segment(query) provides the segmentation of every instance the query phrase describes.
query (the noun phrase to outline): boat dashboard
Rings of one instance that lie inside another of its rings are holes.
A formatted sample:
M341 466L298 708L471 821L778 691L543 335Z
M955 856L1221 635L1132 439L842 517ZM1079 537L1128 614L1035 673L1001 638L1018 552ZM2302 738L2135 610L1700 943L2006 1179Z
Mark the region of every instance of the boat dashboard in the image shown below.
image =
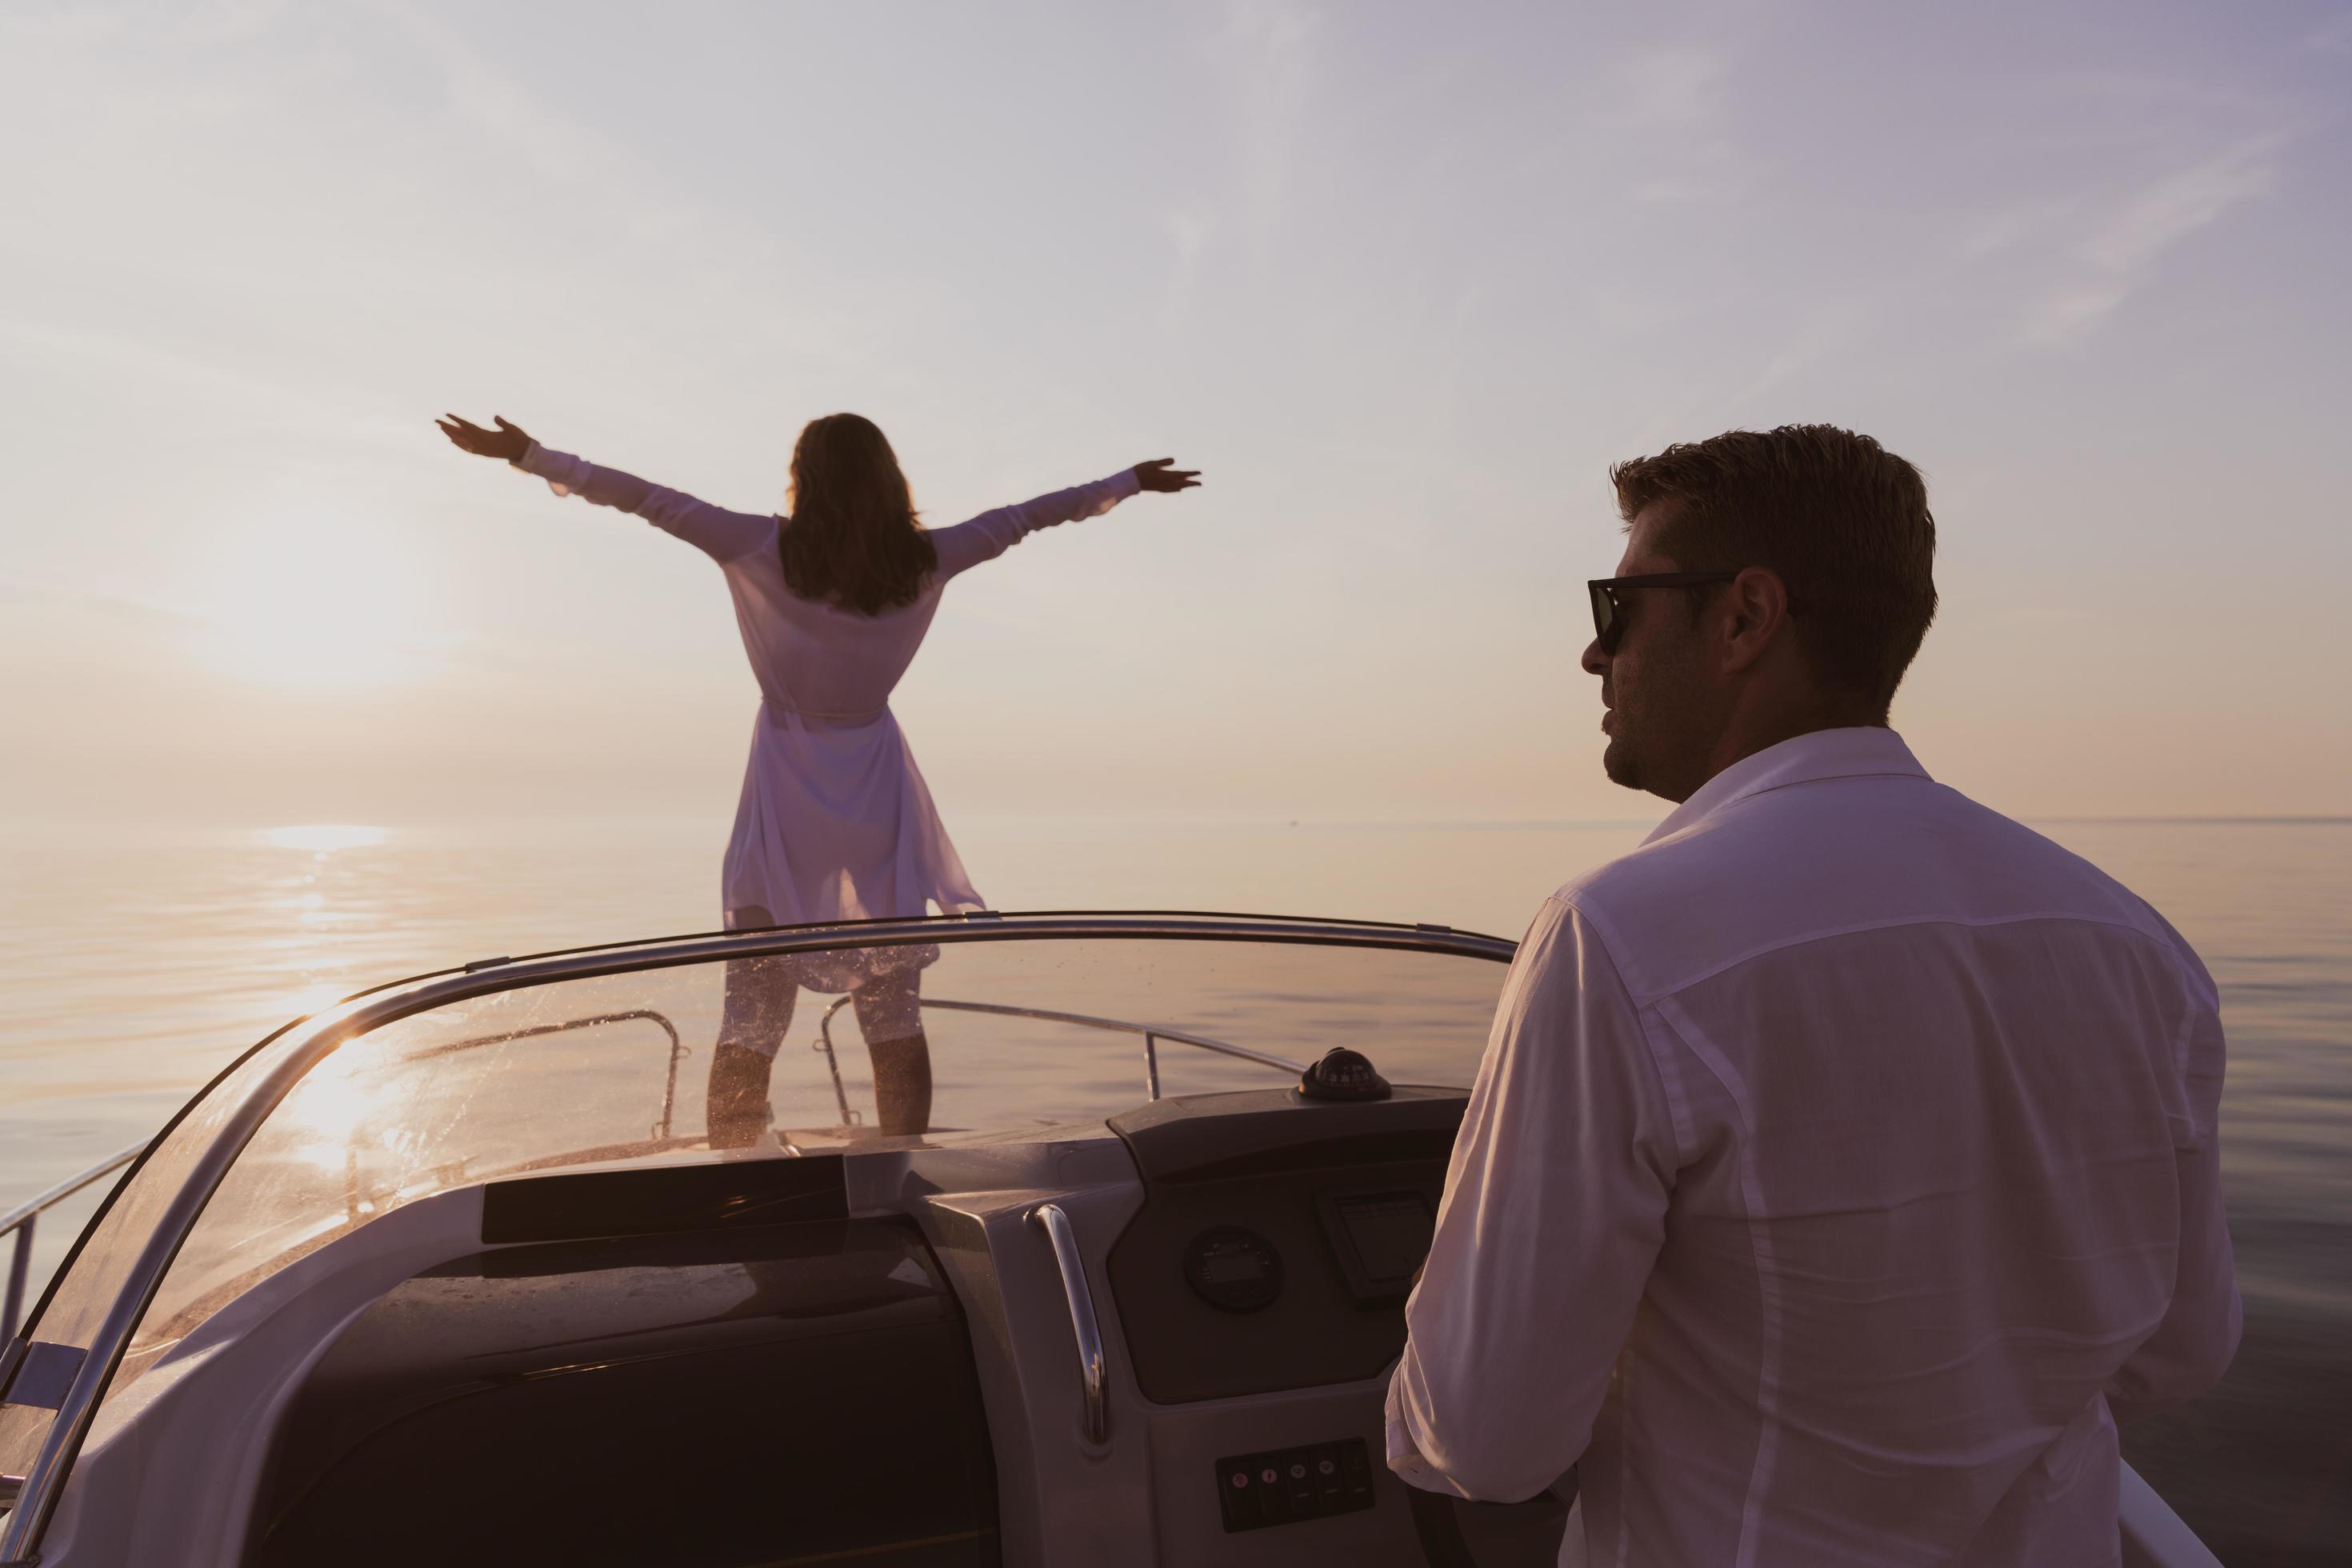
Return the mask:
M1425 1563L1404 1488L1383 1465L1384 1377L1404 1342L1403 1300L1426 1249L1464 1094L1407 1086L1370 1103L1311 1103L1289 1089L1172 1097L1045 1138L808 1154L704 1152L489 1181L403 1207L277 1271L210 1321L94 1435L51 1540L64 1563L154 1561L142 1516L214 1546L175 1559L271 1567L548 1561L706 1564ZM1472 1522L1486 1568L1552 1561L1563 1510L1549 1500ZM110 1493L146 1500L129 1514L75 1506Z
M1144 1201L1107 1253L1107 1269L1139 1392L1162 1407L1354 1383L1380 1376L1404 1345L1403 1303L1427 1250L1463 1100L1457 1091L1409 1088L1382 1101L1316 1105L1286 1089L1155 1101L1110 1121L1136 1163Z

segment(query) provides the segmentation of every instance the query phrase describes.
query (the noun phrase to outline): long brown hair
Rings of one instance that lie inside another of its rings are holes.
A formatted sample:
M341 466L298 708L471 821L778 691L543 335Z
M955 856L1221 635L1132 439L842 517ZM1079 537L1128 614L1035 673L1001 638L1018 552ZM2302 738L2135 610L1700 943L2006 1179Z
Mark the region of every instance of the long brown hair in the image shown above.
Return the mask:
M792 459L788 524L780 531L779 548L783 576L790 590L801 597L832 603L870 616L914 602L937 567L937 546L918 521L907 482L887 437L875 424L857 415L842 413L814 418L801 432Z

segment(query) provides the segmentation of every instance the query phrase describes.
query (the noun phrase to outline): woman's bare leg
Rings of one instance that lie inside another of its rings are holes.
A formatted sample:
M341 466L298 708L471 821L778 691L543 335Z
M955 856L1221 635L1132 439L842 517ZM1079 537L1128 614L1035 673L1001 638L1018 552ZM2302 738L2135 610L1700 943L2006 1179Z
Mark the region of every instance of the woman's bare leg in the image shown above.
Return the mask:
M712 1148L748 1147L767 1129L771 1114L769 1094L773 1058L793 1016L797 986L782 973L780 958L730 960L725 966L722 1015L709 1074L707 1121ZM730 928L749 928L773 923L769 910L754 906L730 912Z
M878 975L852 992L852 1001L872 1064L880 1131L887 1135L919 1135L928 1131L932 1094L932 1079L927 1039L921 1026L919 995L920 970L911 968Z

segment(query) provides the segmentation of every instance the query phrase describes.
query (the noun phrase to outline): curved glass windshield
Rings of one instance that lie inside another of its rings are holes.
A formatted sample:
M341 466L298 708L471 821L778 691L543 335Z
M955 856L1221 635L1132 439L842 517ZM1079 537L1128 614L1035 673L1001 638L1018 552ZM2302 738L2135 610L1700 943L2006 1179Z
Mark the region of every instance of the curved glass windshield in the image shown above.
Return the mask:
M120 1392L221 1306L296 1258L406 1203L486 1179L578 1163L693 1158L711 1142L709 1087L718 1043L772 1051L767 1127L751 1147L777 1156L914 1144L881 1133L864 1026L922 1034L932 1074L929 1144L1031 1136L1051 1127L1098 1131L1104 1119L1153 1097L1285 1086L1302 1066L1337 1045L1362 1050L1392 1082L1465 1086L1475 1077L1505 969L1486 957L1288 941L1028 935L968 941L943 928L937 942L685 964L519 986L418 1011L347 1040L309 1073L267 1119L202 1215L149 1310L111 1392ZM37 1338L87 1345L147 1233L231 1107L294 1043L261 1052L196 1106L119 1197L42 1315Z

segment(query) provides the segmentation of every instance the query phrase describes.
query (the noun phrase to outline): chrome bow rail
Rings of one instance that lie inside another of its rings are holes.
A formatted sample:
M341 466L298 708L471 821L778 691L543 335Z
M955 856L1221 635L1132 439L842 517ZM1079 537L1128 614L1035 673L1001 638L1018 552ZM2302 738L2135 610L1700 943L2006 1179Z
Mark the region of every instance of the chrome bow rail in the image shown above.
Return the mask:
M47 1210L127 1164L145 1152L150 1145L142 1140L42 1193L0 1218L0 1237L14 1236L4 1295L0 1295L0 1344L14 1341L19 1325L38 1217Z
M447 1004L530 985L719 962L856 948L1016 940L1126 940L1234 942L1432 952L1508 963L1517 946L1509 941L1437 926L1189 912L1120 912L1009 915L988 912L923 919L871 921L671 938L516 958L498 957L368 991L273 1034L237 1059L236 1067L268 1052L267 1066L194 1155L129 1268L59 1401L41 1448L0 1529L0 1568L30 1565L103 1395L171 1265L226 1174L267 1119L308 1073L345 1041L398 1019ZM24 1341L0 1348L0 1365L8 1364ZM172 1135L168 1126L141 1162Z
M1161 1098L1157 1042L1163 1039L1243 1059L1294 1075L1305 1072L1307 1064L1162 1026L1030 1007L920 996L919 1007L1051 1022L1141 1036L1144 1047L1146 1093L1150 1101ZM832 1020L855 999L846 994L829 1004L820 1017L819 1038L811 1048L824 1056L845 1126L856 1124L860 1116L849 1106L830 1031Z
M410 1054L404 1060L416 1060L536 1037L639 1020L650 1021L666 1035L668 1047L668 1060L660 1114L649 1135L664 1141L671 1136L678 1067L688 1052L673 1021L657 1010L639 1008L611 1012L481 1036L436 1046Z

